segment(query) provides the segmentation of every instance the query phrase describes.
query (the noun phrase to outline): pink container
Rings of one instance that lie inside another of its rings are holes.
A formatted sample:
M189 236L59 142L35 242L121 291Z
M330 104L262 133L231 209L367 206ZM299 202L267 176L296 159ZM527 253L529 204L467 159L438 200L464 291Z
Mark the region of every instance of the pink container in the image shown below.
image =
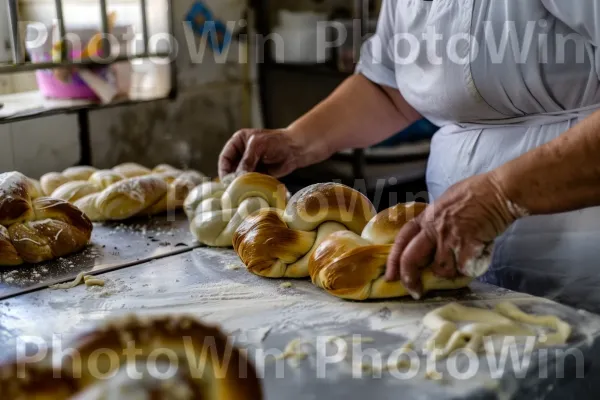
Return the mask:
M37 81L40 92L46 97L60 99L81 99L98 100L97 96L81 78L77 72L73 73L69 82L63 82L54 76L54 71L50 70L37 70L36 75ZM32 62L46 62L51 61L50 55L46 53L40 56L40 53L36 56L32 54ZM109 67L96 68L94 72L104 79L107 79L109 72Z

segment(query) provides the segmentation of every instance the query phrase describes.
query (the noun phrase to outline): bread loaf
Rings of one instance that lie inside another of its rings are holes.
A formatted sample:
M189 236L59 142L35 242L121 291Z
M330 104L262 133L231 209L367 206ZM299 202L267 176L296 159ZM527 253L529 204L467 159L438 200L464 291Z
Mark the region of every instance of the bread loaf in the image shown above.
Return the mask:
M92 184L93 184L101 190L105 189L109 186L115 183L125 179L125 176L117 172L110 170L100 170L92 174L88 180Z
M93 173L97 171L95 168L87 166L77 166L68 168L61 173L53 172L43 175L40 180L40 185L44 195L49 196L57 189L61 186L72 181L87 181Z
M192 190L204 182L208 180L205 176L195 171L187 171L178 173L174 171L165 171L160 174L165 181L169 182L167 194L154 205L147 210L148 215L154 215L168 211L172 211L183 207L186 199Z
M72 203L74 203L81 198L93 193L96 193L102 189L93 183L86 181L70 181L56 189L50 196L54 198L66 201Z
M153 215L181 208L186 197L192 189L207 179L205 176L195 171L182 171L165 164L159 166L152 170L135 163L126 163L109 170L99 170L89 167L77 167L66 170L62 173L54 173L46 174L43 179L45 190L53 188L52 197L71 202L81 208L92 221L121 220L140 215ZM163 185L155 182L160 179L168 186L166 192ZM128 196L125 192L129 189L133 190Z
M313 283L333 295L342 298L355 300L382 299L407 296L409 293L401 282L388 282L384 277L387 259L396 236L404 224L424 211L427 205L420 203L398 204L380 213L369 222L359 236L356 232L346 231L336 232L327 237L313 253L309 261L309 272ZM430 269L426 269L422 275L423 291L456 289L467 286L473 279L462 277L455 280L439 278L432 273Z
M237 177L229 184L230 179L226 179L222 182L207 182L195 188L185 201L184 208L191 220L190 229L199 242L209 246L222 247L231 247L233 234L237 228L247 216L260 209L271 207L281 209L285 207L288 194L285 186L273 177L257 173L247 173Z
M101 192L92 194L77 201L75 205L79 208L94 221L119 220L124 220L138 215L158 202L163 197L167 195L168 187L167 183L161 178L153 176L139 176L141 177L130 178L114 183Z
M261 400L263 396L261 386L254 368L242 352L233 346L230 340L216 328L207 326L190 317L159 317L145 319L133 317L117 320L80 336L72 344L63 346L76 352L77 357L64 357L60 353L56 359L63 357L60 364L52 364L52 351L42 360L19 365L19 360L0 365L0 398L29 400L48 399L105 399L118 400L141 399L172 400Z
M292 197L284 211L272 209L261 210L243 221L233 236L233 247L251 273L266 277L275 278L285 277L300 278L309 276L308 266L309 258L323 240L333 233L339 231L361 232L367 223L375 214L375 209L369 200L361 193L344 185L332 183L311 185Z
M135 163L125 163L117 166L113 168L113 171L122 175L128 178L136 177L141 176L148 175L153 171L139 164Z
M78 209L72 205L62 200L44 197L32 198L33 185L30 179L17 172L0 174L0 266L12 266L24 263L38 263L67 255L80 250L89 242L93 226L89 219Z

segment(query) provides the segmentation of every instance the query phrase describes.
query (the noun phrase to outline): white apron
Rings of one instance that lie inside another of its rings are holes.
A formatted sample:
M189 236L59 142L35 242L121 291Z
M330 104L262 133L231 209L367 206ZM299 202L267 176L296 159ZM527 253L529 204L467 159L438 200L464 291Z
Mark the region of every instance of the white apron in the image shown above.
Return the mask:
M376 83L398 88L409 103L424 116L441 127L433 140L427 178L430 195L435 199L454 183L471 176L491 170L560 135L599 108L600 98L600 6L591 0L385 0L377 32L364 46L357 71ZM600 313L600 207L558 215L530 217L516 222L497 242L490 271L483 279L489 283L554 299ZM426 37L432 38L432 33L440 35L433 45L427 45ZM507 46L502 49L503 37ZM497 44L490 50L490 42ZM415 43L421 47L415 51Z

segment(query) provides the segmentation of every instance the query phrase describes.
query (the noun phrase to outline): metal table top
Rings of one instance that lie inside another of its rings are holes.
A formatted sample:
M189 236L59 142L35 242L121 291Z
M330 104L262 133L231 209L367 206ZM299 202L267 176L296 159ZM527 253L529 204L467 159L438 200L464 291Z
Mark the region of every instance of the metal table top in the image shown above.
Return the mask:
M74 279L80 272L96 273L120 268L148 261L157 258L189 251L199 245L189 231L186 216L182 213L173 213L160 216L140 218L118 223L113 222L100 224L95 224L90 245L81 252L59 259L36 265L24 265L17 267L0 269L0 299L11 297L17 294L33 290L53 284L63 282Z
M432 296L421 303L406 299L382 302L348 302L331 297L306 281L291 281L292 288L280 287L282 281L261 279L247 272L232 250L199 248L192 251L101 274L106 281L105 288L80 286L70 290L43 290L0 301L0 357L8 357L15 351L18 341L25 336L36 336L50 343L53 333L68 338L99 323L106 318L132 313L143 314L191 314L209 323L218 324L248 349L262 376L268 399L364 398L441 399L470 398L530 398L546 392L559 384L572 382L574 367L566 362L564 379L554 379L552 372L542 376L542 357L536 357L521 375L510 361L494 375L484 355L479 359L481 366L474 376L458 378L447 369L451 365L442 365L438 370L445 375L441 383L426 379L425 360L420 358L420 366L415 376L406 379L385 372L380 377L358 368L359 376L354 376L352 357L360 358L352 346L351 356L333 364L321 365L328 351L336 351L318 345L332 336L359 334L371 340L359 344L366 355L370 349L385 358L420 331L420 321L427 312L450 301L457 301L465 305L492 306L500 301L511 300L528 311L544 314L550 312L571 322L576 328L569 347L580 350L587 364L593 358L600 331L600 317L541 299L477 283L468 290L445 293L443 297ZM280 354L290 341L298 338L306 342L308 358L296 364L289 361L266 362L264 354ZM548 352L543 360L551 372L559 363ZM422 335L417 342L418 349L427 335Z

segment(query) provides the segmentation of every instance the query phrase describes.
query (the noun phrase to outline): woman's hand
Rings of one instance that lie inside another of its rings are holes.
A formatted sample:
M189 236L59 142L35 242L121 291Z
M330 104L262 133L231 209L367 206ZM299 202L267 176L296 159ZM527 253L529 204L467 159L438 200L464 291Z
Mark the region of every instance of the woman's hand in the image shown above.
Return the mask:
M391 281L401 279L413 297L418 298L422 295L421 274L423 268L430 267L437 276L452 279L460 274L471 277L477 277L483 275L489 267L494 240L503 232L520 216L525 216L526 212L515 207L505 196L493 173L483 175L472 177L453 186L442 196L419 216L405 225L398 235L387 263L386 278Z
M219 177L235 172L263 172L278 178L286 175L303 166L304 151L303 147L289 130L269 130L245 129L235 133L222 150L219 159Z

